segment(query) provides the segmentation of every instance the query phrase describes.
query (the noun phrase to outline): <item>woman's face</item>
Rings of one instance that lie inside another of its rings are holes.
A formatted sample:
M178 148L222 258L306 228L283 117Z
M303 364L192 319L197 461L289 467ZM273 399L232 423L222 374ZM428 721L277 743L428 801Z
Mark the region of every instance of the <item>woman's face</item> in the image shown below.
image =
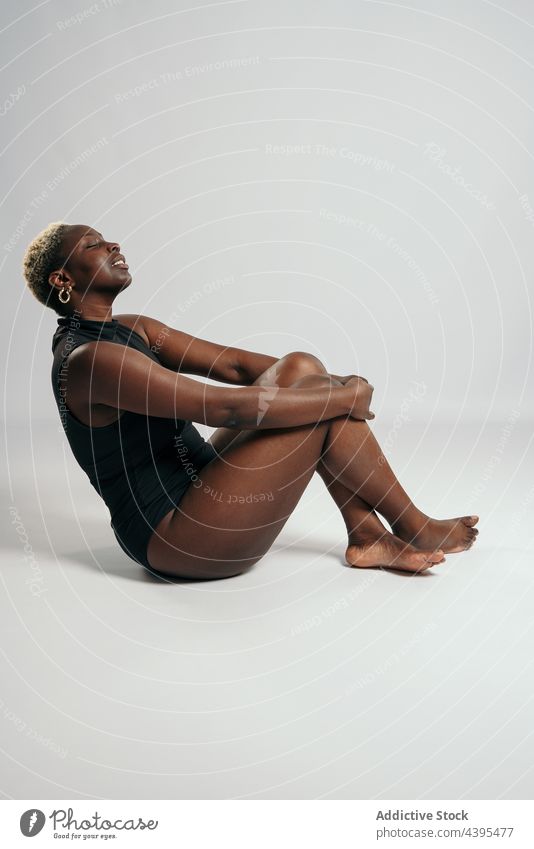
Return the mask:
M51 275L50 282L55 285L71 284L77 295L88 293L92 295L102 294L115 295L131 283L132 278L118 243L105 240L100 232L86 225L70 225L62 241L63 275L61 279Z

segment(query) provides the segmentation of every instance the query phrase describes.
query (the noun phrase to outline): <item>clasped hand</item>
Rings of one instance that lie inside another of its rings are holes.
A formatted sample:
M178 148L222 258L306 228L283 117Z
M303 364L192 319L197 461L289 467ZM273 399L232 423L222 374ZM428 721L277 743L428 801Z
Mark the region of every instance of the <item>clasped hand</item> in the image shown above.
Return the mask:
M366 379L358 375L347 375L343 376L331 375L331 377L339 381L347 391L349 414L352 418L359 420L369 420L375 418L375 414L369 410L374 388Z

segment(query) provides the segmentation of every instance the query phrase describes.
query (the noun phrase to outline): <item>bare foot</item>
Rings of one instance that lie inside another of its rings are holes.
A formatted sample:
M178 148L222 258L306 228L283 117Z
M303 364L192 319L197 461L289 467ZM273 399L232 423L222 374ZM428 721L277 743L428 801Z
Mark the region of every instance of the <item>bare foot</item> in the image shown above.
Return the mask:
M428 550L438 546L446 553L456 553L470 548L476 539L479 532L474 526L479 520L479 516L467 516L444 520L436 520L422 514L416 525L399 522L393 526L394 533L403 540L410 543L418 549Z
M412 572L419 572L424 571L436 564L444 562L445 558L442 550L434 550L422 551L403 541L388 531L384 531L382 535L368 541L349 542L345 555L348 565L354 567L365 568L381 566L389 568Z

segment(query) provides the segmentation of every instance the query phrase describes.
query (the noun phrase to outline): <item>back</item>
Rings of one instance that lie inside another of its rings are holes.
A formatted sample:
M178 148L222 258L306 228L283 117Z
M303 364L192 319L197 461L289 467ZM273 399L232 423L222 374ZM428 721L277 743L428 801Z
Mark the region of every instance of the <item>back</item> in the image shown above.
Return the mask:
M77 419L68 409L66 395L69 353L84 342L101 340L131 347L159 363L158 358L138 333L115 319L105 322L84 319L74 316L57 319L58 326L52 341L53 360L51 374L52 386L62 425L75 458L109 508L113 526L129 520L137 508L146 506L160 496L163 488L183 485L176 450L176 439L186 426L193 427L187 420L160 418L124 410L118 420L102 427L89 427Z

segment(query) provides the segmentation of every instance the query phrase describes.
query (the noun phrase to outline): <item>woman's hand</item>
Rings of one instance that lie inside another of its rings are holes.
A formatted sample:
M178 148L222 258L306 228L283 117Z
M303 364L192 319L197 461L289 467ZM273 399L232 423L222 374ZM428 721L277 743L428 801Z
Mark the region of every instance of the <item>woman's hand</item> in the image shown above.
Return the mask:
M375 415L369 409L374 388L367 380L358 376L349 376L342 389L346 392L349 416L357 420L363 420L374 419Z

